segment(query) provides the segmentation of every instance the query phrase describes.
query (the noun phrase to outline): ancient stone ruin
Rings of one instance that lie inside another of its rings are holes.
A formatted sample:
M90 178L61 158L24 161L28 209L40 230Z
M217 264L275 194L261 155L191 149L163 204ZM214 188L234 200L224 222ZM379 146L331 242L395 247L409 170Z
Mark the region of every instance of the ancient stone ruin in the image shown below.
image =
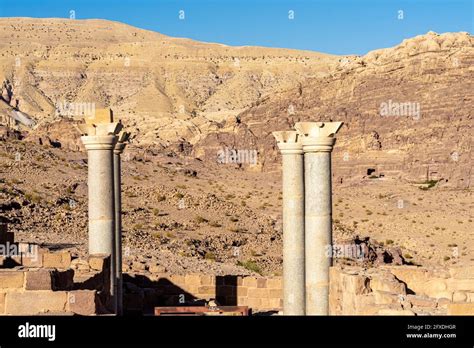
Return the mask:
M284 209L283 213L284 225L283 229L284 257L284 314L309 315L319 314L325 315L329 314L329 269L331 265L331 258L327 254L327 246L332 246L331 159L331 152L335 142L335 135L342 125L342 122L301 122L295 124L296 132L273 132L283 156L283 201Z
M231 306L238 315L259 314L310 315L395 315L474 314L474 268L454 266L446 269L430 268L404 264L403 259L394 251L378 249L372 257L378 264L374 267L356 262L350 265L333 264L334 258L326 252L333 244L331 210L331 152L335 143L335 135L343 124L339 122L302 122L295 125L296 131L274 132L283 163L283 276L252 276L195 274L167 274L163 268L151 267L145 272L137 267L122 272L121 199L120 157L129 136L120 122L115 122L111 110L97 110L95 117L78 126L88 155L89 229L89 254L85 257L78 257L60 248L46 247L31 243L15 242L15 235L7 230L7 224L0 224L0 315L72 314L77 315L127 314L154 315L177 314L186 307L218 313ZM384 259L390 256L394 261L389 265L383 265ZM350 243L371 248L362 241L357 240Z

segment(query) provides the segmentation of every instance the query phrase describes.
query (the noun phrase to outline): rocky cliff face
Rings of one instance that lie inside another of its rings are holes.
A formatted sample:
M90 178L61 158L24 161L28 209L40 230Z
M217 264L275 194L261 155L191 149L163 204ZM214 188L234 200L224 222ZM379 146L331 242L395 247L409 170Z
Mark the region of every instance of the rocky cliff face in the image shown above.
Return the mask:
M215 161L225 148L258 153L258 169L271 170L280 160L271 131L291 128L295 122L302 120L336 120L345 122L334 153L335 182L345 182L366 176L401 177L416 181L444 179L443 183L460 187L472 186L473 67L474 53L472 36L466 33L428 34L406 40L396 47L374 51L362 57L341 57L301 51L252 47L232 47L173 38L113 22L97 20L27 19L0 19L0 115L5 115L15 108L34 118L39 124L39 132L63 128L49 125L62 118L77 118L97 107L111 107L135 135L133 142L138 145L179 146L199 158ZM70 133L57 132L56 137L74 148L78 141L69 139Z
M294 122L334 120L345 122L339 134L334 156L336 182L365 176L400 177L416 181L437 180L460 187L467 187L473 184L472 158L473 96L474 69L472 64L474 59L473 37L465 33L454 33L439 35L432 32L407 40L395 47L371 52L364 57L344 57L330 76L309 79L304 85L271 97L241 113L231 132L211 134L196 146L203 155L212 156L215 151L215 145L242 148L257 148L263 167L270 168L279 158L271 131L293 128Z
M93 20L33 19L0 19L0 113L6 113L15 107L41 121L50 122L61 116L78 117L96 107L111 107L129 126L133 127L137 142L149 144L157 143L166 145L182 138L195 142L208 132L218 130L221 124L254 104L263 97L288 89L302 83L309 76L328 74L329 65L338 57L313 52L253 47L230 47L223 45L202 43L190 40L173 38L110 21Z

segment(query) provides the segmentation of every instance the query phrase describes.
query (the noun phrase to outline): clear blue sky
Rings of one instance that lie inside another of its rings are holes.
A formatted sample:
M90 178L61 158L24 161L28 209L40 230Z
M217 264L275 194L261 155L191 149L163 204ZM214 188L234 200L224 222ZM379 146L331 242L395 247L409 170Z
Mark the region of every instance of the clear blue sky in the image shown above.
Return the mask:
M77 19L96 18L113 20L176 37L186 37L202 41L223 43L230 45L253 45L305 49L336 54L364 54L371 50L395 45L406 38L425 33L430 30L438 32L466 31L473 33L473 0L219 0L46 0L0 0L0 17L58 17L69 18L70 10L74 10ZM184 10L185 20L179 20L179 10ZM294 11L294 19L289 19L290 10ZM403 19L398 19L399 10L403 11Z

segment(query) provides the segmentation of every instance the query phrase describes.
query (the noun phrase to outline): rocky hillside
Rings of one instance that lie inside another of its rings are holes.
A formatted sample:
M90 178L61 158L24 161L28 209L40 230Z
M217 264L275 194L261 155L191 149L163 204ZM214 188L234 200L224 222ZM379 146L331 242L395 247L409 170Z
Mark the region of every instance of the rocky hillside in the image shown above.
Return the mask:
M308 79L304 85L263 100L239 115L239 123L229 132L212 134L195 146L212 158L217 146L225 145L240 148L258 148L262 166L270 166L280 160L271 131L289 129L298 121L336 120L345 122L339 134L334 157L338 182L366 176L404 178L415 181L434 181L458 187L472 187L474 176L472 168L474 88L474 38L466 33L435 34L431 33L406 40L396 47L374 51L362 57L343 58L336 69L329 76Z
M139 29L119 23L101 20L88 20L0 18L0 83L2 95L0 103L0 113L7 113L13 106L28 114L38 121L52 121L59 116L76 116L93 103L98 107L111 107L133 130L138 142L150 144L168 144L182 138L194 143L207 133L218 129L227 121L265 97L301 84L309 76L327 76L329 67L339 58L334 56L302 51L253 47L233 47L217 44L202 43L186 39L171 38L157 33Z
M472 264L473 201L472 197L473 37L465 33L428 34L406 40L397 47L371 52L363 57L338 57L311 52L253 47L231 47L172 38L107 20L0 19L0 222L6 222L19 240L70 250L82 256L87 250L87 158L72 124L92 107L110 107L134 135L123 156L123 209L125 269L154 270L171 273L204 272L219 274L281 274L281 182L280 159L271 131L289 129L299 120L344 120L334 153L333 217L335 242L374 240L373 260L384 259L426 265ZM37 125L16 131L2 125L13 109L18 117L29 117Z
M64 132L56 126L58 118L77 118L92 107L111 107L130 129L134 136L133 143L139 146L173 147L179 152L216 163L220 152L225 148L257 153L255 169L267 171L277 168L279 157L271 131L287 129L300 120L337 120L345 123L340 133L334 156L336 182L343 183L367 177L405 179L411 182L432 182L462 188L471 187L473 182L472 157L473 62L474 58L473 37L467 33L427 34L408 39L395 47L373 51L364 56L339 57L312 52L256 47L232 47L173 38L114 22L99 20L86 20L3 18L0 22L0 80L1 84L0 115L7 115L14 107L29 116L37 123L35 135L48 136L52 142L66 144L69 149L77 149L80 145L73 131Z

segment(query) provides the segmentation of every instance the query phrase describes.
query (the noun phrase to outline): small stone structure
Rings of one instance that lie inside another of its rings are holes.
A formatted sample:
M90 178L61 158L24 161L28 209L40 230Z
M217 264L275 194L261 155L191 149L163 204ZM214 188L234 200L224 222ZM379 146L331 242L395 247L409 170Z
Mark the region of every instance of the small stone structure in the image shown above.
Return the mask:
M107 314L111 312L105 305L109 300L110 269L108 256L90 256L87 260L73 259L69 252L52 252L35 244L25 243L15 243L11 238L14 233L10 233L9 240L4 243L0 243L0 287L0 315L74 314L81 315ZM6 231L6 227L2 227L1 231Z

